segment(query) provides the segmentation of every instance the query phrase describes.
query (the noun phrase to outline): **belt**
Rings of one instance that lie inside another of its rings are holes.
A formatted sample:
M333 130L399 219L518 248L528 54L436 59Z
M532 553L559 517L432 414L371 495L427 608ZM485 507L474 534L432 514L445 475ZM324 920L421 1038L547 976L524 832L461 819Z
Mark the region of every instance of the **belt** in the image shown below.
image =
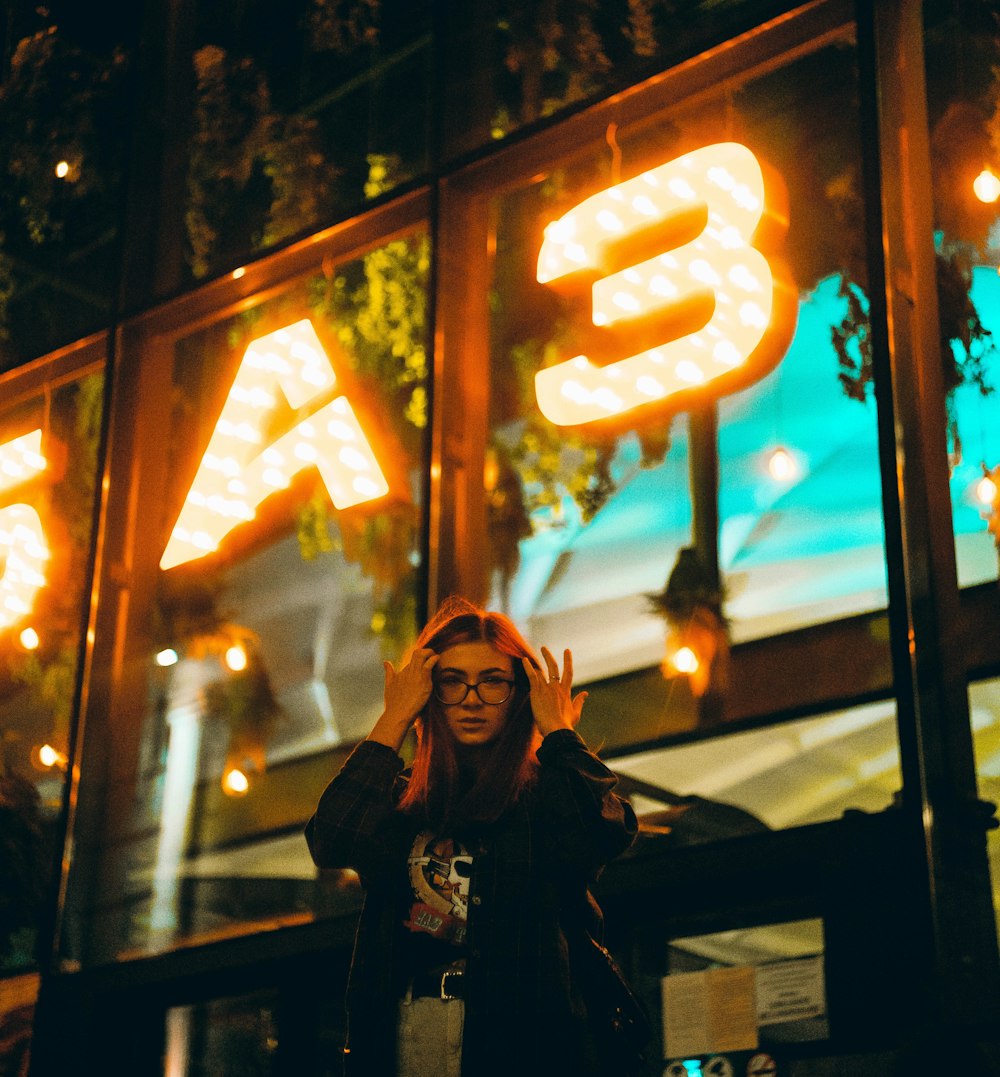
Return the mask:
M412 998L427 997L438 998L442 1000L461 999L465 998L464 983L464 960L459 960L447 966L437 968L418 974L412 979Z

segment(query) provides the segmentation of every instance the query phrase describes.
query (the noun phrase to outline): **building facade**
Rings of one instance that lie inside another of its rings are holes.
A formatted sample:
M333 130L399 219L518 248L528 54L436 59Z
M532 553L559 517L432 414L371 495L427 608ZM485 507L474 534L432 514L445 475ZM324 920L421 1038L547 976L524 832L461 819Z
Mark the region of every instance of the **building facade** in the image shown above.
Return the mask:
M383 660L400 661L429 611L454 591L509 613L535 646L569 647L588 699L580 731L616 772L642 823L638 842L598 882L610 943L655 1019L649 1074L887 1074L1000 1071L999 905L1000 651L997 545L1000 511L1000 14L992 1L666 0L452 3L429 0L249 0L233 5L164 0L103 20L11 2L0 104L7 159L0 214L0 841L10 897L0 907L0 1056L11 1073L337 1074L344 1042L343 994L361 891L352 873L317 873L301 835L322 788L380 712Z

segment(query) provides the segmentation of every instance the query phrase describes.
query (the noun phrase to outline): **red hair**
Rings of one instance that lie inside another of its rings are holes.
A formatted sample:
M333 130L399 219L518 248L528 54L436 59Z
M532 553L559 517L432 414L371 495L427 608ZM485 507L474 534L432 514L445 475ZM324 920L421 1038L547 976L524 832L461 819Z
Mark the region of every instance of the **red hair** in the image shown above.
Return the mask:
M485 642L512 659L514 685L506 720L487 761L470 788L462 789L454 740L447 726L442 706L432 694L416 724L418 743L408 786L400 802L402 810L423 815L433 826L494 821L514 804L536 775L535 751L540 743L530 703L530 684L521 662L525 658L538 667L539 661L511 619L501 613L486 611L464 598L453 596L445 600L418 637L414 648L429 648L439 654L456 645L471 642Z

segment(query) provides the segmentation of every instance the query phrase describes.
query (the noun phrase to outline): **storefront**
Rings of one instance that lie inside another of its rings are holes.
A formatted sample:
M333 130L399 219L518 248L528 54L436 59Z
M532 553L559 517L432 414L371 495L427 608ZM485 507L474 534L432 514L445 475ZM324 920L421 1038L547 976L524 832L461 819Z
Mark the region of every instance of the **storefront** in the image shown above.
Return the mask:
M940 1050L975 1074L1000 1066L999 846L990 802L1000 794L1000 647L997 549L1000 461L1000 215L986 181L1000 170L1000 24L990 2L780 3L317 3L246 3L222 26L212 4L166 4L112 38L71 50L72 19L11 51L6 107L46 107L40 74L102 72L52 129L78 133L47 193L26 184L0 247L6 339L0 387L0 694L4 843L17 885L0 941L6 1057L30 1045L34 1074L72 1066L161 1074L337 1073L344 1034L342 999L361 888L351 873L316 873L301 831L326 782L380 712L383 659L398 661L436 601L456 590L509 613L536 646L569 647L589 696L580 731L616 771L643 824L636 846L600 879L610 942L655 1017L650 1074L896 1074ZM88 162L104 147L107 183L88 183ZM128 129L119 160L100 133Z

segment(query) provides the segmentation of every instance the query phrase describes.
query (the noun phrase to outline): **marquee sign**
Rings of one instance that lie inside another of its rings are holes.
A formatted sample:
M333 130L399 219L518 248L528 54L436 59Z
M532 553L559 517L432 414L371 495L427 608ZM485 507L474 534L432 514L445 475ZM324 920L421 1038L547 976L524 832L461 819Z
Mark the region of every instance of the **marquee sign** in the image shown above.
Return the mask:
M0 632L20 622L32 611L38 592L46 585L46 567L50 554L42 522L36 509L25 503L13 503L0 508L0 564L3 570L0 576ZM0 445L0 498L42 473L49 465L41 450L42 430L39 428Z
M332 391L337 381L333 367L309 319L304 319L254 340L247 348L215 428L160 561L160 567L165 570L204 556L218 548L222 540L240 523L252 519L261 503L277 490L286 488L300 471L316 466L335 507L342 509L386 495L388 483L348 399L340 395L277 438L269 441L266 424L281 396L296 410Z
M748 147L732 142L705 146L585 199L546 228L537 264L537 280L576 293L590 289L592 331L588 336L611 354L599 362L583 353L536 374L536 393L540 411L556 425L580 425L620 415L644 404L670 402L678 408L697 390L703 396L718 396L756 381L785 355L794 327L794 305L786 301L782 276L754 244L765 221L782 234L788 225L779 196L766 191L762 167ZM634 353L628 349L638 337L649 343Z

